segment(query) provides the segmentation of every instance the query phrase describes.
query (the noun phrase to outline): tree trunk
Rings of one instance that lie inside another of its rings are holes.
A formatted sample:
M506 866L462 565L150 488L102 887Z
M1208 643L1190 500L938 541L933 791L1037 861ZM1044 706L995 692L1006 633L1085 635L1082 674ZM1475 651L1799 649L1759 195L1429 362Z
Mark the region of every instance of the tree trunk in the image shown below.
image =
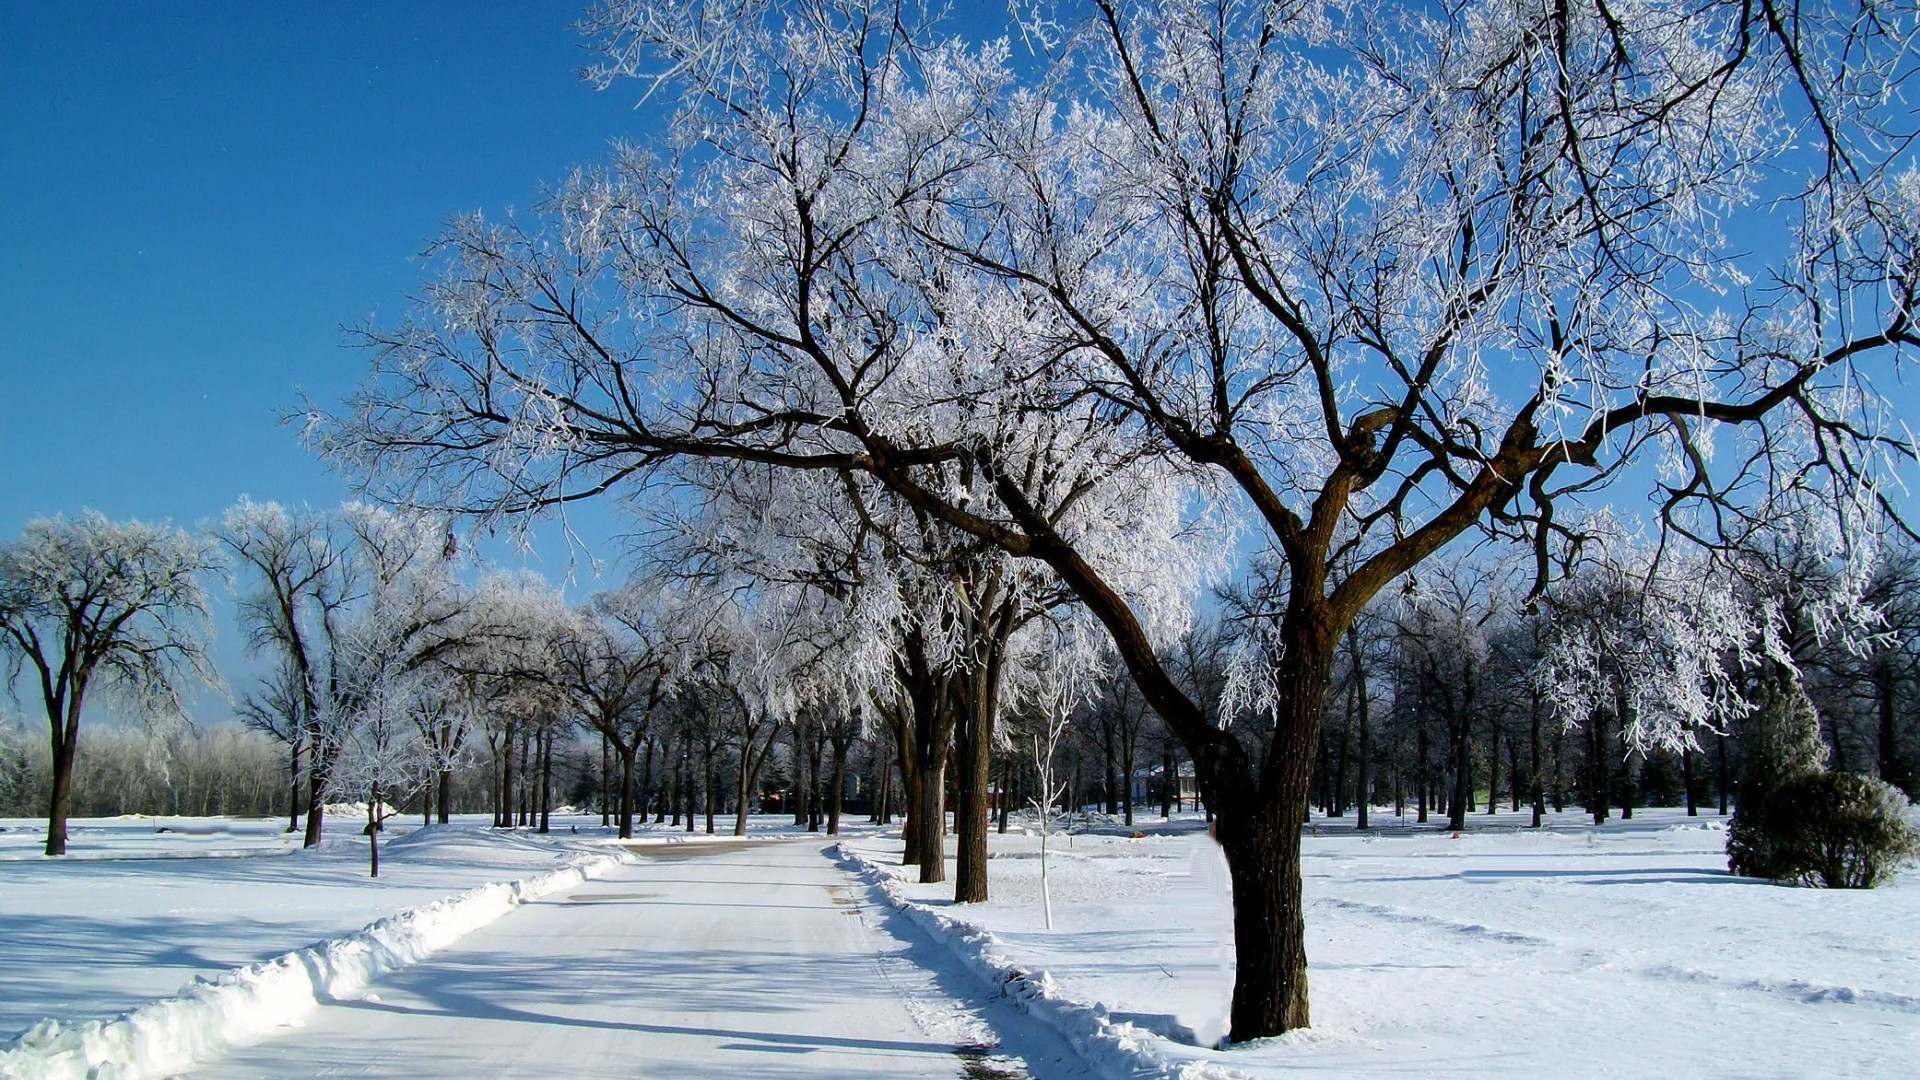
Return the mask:
M496 805L496 827L509 828L513 827L515 807L515 750L517 736L510 726L502 738L501 769Z
M1119 801L1118 782L1116 775L1115 727L1120 721L1119 716L1111 716L1102 729L1102 741L1105 789L1104 794L1105 812L1109 817L1117 815L1119 811Z
M988 802L992 747L993 699L990 688L978 688L963 696L961 707L966 714L955 729L957 795L955 813L957 841L955 891L955 903L976 903L988 901L987 864ZM975 676L975 682L986 682L991 676Z
M1343 723L1339 730L1338 751L1334 758L1333 771L1331 777L1331 817L1344 817L1347 804L1346 780L1350 755L1350 739L1347 727Z
M830 786L827 796L827 835L839 835L842 814L849 743L848 739L836 739L833 744Z
M747 836L747 822L750 804L750 790L753 779L751 772L751 761L753 745L753 734L748 732L742 742L738 765L738 782L737 801L734 830L734 836Z
M1595 825L1604 823L1609 818L1610 784L1606 734L1606 715L1604 711L1596 711L1590 729L1589 752L1590 789L1588 799L1588 807Z
M331 755L321 752L319 742L310 739L308 756L307 815L303 838L303 847L313 847L320 843L323 835L325 790L330 777Z
M72 787L72 778L77 752L80 695L76 692L65 704L64 711L56 704L49 714L60 717L60 722L50 723L51 769L47 834L44 852L48 856L64 856L67 850L68 831L67 826Z
M1535 693L1530 696L1530 792L1532 804L1532 828L1543 827L1544 811L1544 789L1542 773L1541 734L1541 713L1539 695Z
M300 830L300 772L301 744L297 734L289 740L289 823L285 831L288 835Z
M924 779L918 768L909 765L907 760L903 758L900 765L901 769L904 804L902 816L903 866L918 866L921 860L922 837L918 822L922 809Z
M1358 726L1357 768L1355 795L1357 829L1364 830L1369 827L1369 813L1372 802L1370 719L1369 713L1370 705L1365 668L1357 634L1350 629L1347 635L1349 654L1355 688L1355 710Z
M692 833L696 831L696 801L698 789L691 759L691 749L687 739L682 740L680 763L678 771L684 796L685 832Z
M909 814L907 825L914 831L921 883L937 883L946 881L944 850L944 802L946 765L943 754L935 754L931 760L923 760L918 772L917 790L912 791L918 801Z
M546 834L550 833L552 804L551 799L552 760L554 733L550 725L542 737L542 771L539 795L539 816L538 833Z
M1416 789L1417 805L1417 823L1424 824L1428 822L1429 808L1428 777L1429 773L1428 748L1428 735L1426 723L1420 723L1416 732L1417 755Z
M714 765L717 747L708 741L703 747L703 776L704 830L707 835L713 835L716 831L715 823L717 795Z
M1448 814L1448 827L1455 831L1465 829L1467 815L1472 809L1472 781L1470 723L1469 715L1463 711L1455 727L1454 754L1454 781Z
M603 828L611 826L612 803L610 797L612 781L611 769L610 740L602 731L600 789L600 809Z
M806 740L805 721L795 723L792 734L792 765L789 791L794 828L804 828L807 823L807 806L809 789L805 777L805 744Z
M822 781L822 768L824 724L816 724L810 741L807 804L807 828L809 832L819 832L824 824L825 811Z
M370 842L370 878L377 878L379 869L379 834L381 826L379 815L379 803L380 797L378 784L370 786L369 798L367 834Z
M1718 812L1723 818L1728 812L1728 798L1729 792L1726 736L1723 731L1716 738L1717 747L1716 762L1717 775L1716 779Z
M1490 718L1489 723L1489 790L1487 802L1486 814L1490 816L1497 813L1499 801L1498 790L1500 763L1500 732L1497 720Z
M635 761L639 747L636 743L616 746L621 767L621 782L619 796L618 825L618 839L632 839L635 807L635 786L634 781Z

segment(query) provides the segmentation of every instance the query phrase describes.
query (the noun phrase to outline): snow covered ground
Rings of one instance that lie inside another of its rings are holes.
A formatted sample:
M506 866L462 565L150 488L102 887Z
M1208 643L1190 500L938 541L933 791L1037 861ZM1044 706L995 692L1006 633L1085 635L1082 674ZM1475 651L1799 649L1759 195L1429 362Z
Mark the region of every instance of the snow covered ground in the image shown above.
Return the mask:
M1596 829L1569 813L1541 832L1519 828L1525 816L1477 817L1465 836L1394 826L1360 837L1344 821L1322 822L1306 844L1314 1028L1288 1037L1216 1052L1232 976L1224 865L1197 821L1142 818L1140 839L1117 827L1057 837L1050 865L1057 927L1042 928L1036 836L993 837L992 904L954 907L948 885L892 887L918 906L912 917L874 927L901 941L929 931L953 948L875 954L879 970L904 987L911 969L929 971L919 1011L937 1020L969 981L991 996L1006 968L1028 972L1007 991L1078 1044L1096 1073L1266 1077L1301 1071L1346 1077L1425 1075L1920 1076L1920 872L1878 891L1849 894L1738 880L1725 873L1720 819L1648 809ZM463 934L477 922L449 911L396 924L391 917L491 882L539 879L607 841L596 817L561 819L550 837L492 831L476 820L420 830L400 822L383 845L382 878L366 879L364 838L349 834L305 853L280 834L280 822L140 819L75 823L73 859L40 859L38 822L0 821L0 1041L49 1016L65 1022L111 1016L180 992L183 985L327 939L343 940L381 919L415 937L430 929ZM897 876L898 835L851 823L847 846ZM474 958L443 961L450 972L489 970L486 935L473 934ZM707 906L717 928L735 914L701 895L669 898L689 915ZM1028 1056L1037 1077L1077 1073L1049 1055ZM652 826L641 837L660 845L708 838ZM754 821L757 836L792 834L772 818ZM439 986L435 954L414 981ZM515 942L512 919L490 934ZM497 896L473 908L498 915Z
M1920 873L1870 893L1799 889L1734 878L1725 871L1721 820L1643 809L1631 820L1592 828L1577 814L1560 815L1544 832L1519 828L1525 816L1477 816L1468 834L1398 829L1358 837L1346 821L1321 822L1305 844L1313 1029L1217 1053L1151 1040L1145 1060L1204 1062L1201 1073L1277 1076L1301 1071L1346 1077L1426 1075L1920 1076ZM991 931L972 947L1013 967L1048 973L1051 993L1102 1007L1109 1018L1205 1045L1221 1032L1231 983L1224 863L1193 822L1167 829L1144 817L1141 830L1173 834L1059 836L1049 863L1057 927L1042 929L1036 836L994 837L989 905L953 907L948 886L907 884L898 889L931 912ZM884 864L897 860L898 844L875 838L848 845Z
M521 833L491 836L480 822L417 830L413 824L390 821L379 879L368 880L366 843L352 820L330 821L332 838L313 851L300 851L297 837L282 836L283 821L139 818L76 822L69 835L72 855L63 860L40 857L44 823L17 818L0 824L0 1041L45 1017L71 1020L114 1015L142 1002L176 993L185 983L359 929L371 922L491 882L519 879L554 869L585 850L568 835L544 839Z

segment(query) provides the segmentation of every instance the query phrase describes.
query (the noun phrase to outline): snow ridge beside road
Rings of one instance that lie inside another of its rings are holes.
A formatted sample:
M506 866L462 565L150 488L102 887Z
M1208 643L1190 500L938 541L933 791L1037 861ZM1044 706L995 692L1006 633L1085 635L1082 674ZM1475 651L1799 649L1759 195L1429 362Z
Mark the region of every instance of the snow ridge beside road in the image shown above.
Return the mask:
M891 871L840 843L833 848L844 865L882 895L885 901L938 941L942 942L989 991L1002 994L1061 1035L1095 1073L1110 1080L1250 1080L1247 1074L1200 1058L1205 1051L1112 1016L1104 1004L1079 1001L1064 994L1047 971L1032 971L1010 961L999 939L988 930L914 902L902 889Z
M324 941L187 985L178 996L147 1003L114 1019L70 1024L49 1018L36 1023L10 1044L0 1045L0 1077L4 1080L142 1080L173 1075L238 1043L257 1040L282 1027L296 1025L323 1002L355 996L373 979L415 963L525 903L578 885L634 858L623 853L579 855L563 868L529 878L492 883L379 920L354 933Z

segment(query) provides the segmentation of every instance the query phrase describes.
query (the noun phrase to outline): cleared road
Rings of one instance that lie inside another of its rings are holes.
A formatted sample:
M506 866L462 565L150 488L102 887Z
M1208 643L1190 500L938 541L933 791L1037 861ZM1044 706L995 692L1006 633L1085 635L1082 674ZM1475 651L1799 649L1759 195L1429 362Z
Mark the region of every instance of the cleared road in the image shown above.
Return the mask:
M942 958L926 944L901 940L885 930L889 916L861 909L862 889L837 868L817 842L760 842L666 848L572 891L532 903L417 966L375 984L364 999L324 1006L304 1028L234 1053L193 1073L197 1077L402 1077L410 1079L532 1076L701 1078L1025 1076L1026 1062L981 1053L1010 1021L1005 1002L966 1003L959 977L936 970ZM1040 1074L1077 1073L1064 1052L1043 1040L1021 1046Z

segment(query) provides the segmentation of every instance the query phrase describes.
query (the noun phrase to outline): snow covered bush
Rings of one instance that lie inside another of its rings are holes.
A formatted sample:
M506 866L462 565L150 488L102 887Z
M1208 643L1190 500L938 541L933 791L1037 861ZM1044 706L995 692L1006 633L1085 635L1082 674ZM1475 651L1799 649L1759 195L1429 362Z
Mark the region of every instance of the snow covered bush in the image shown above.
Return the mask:
M1897 787L1877 779L1844 773L1819 772L1802 774L1775 788L1767 798L1764 821L1775 877L1828 888L1869 889L1887 881L1904 864L1920 858L1920 831L1907 821L1908 798Z

